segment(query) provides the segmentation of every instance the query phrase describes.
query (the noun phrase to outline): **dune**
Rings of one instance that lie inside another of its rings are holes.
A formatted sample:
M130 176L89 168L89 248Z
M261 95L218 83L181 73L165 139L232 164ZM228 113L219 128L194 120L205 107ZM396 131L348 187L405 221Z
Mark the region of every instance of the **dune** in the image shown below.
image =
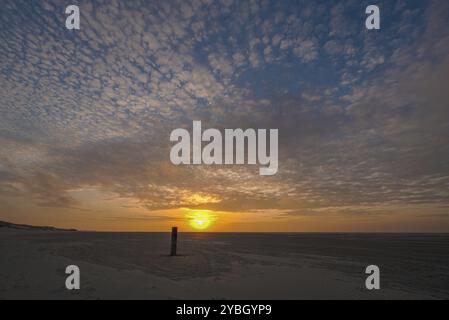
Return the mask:
M73 232L78 230L75 229L64 229L48 226L35 226L23 224L16 224L3 221L0 221L0 228L20 229L25 230L31 230L52 231L68 231Z

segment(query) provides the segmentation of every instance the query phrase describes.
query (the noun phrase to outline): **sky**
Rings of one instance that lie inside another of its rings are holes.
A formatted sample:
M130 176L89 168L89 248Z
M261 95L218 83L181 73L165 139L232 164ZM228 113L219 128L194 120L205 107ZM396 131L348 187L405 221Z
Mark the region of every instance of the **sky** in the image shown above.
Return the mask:
M449 232L449 1L282 1L254 0L110 1L3 0L0 5L0 219L12 222L104 231L168 231L174 224L182 231L193 231L198 216L207 220L207 231L241 232ZM170 132L177 128L191 128L194 120L202 121L203 128L262 128L279 130L279 168L277 175L260 177L258 167L248 165L176 166L170 162ZM80 30L65 29L65 6L77 4L81 12ZM381 30L367 30L365 8L371 4L380 6Z

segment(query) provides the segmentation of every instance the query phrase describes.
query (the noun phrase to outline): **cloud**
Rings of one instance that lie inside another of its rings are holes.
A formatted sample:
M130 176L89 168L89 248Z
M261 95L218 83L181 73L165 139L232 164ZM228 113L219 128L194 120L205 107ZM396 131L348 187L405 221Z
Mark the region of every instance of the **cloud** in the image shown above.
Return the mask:
M150 4L146 2L102 1L81 4L82 26L78 33L63 29L64 18L56 1L40 1L30 16L28 4L6 1L0 14L0 56L0 190L2 197L34 202L38 205L65 208L83 208L83 202L70 196L73 190L91 187L135 200L148 211L186 207L224 211L278 210L285 213L320 214L384 213L406 204L420 204L439 209L448 205L448 100L449 50L448 5L437 2L397 5L382 1L386 19L392 21L380 33L369 33L359 22L361 15L353 15L361 6L355 2L331 4L325 1L303 5L267 1L245 2L170 1ZM178 127L190 128L192 120L203 120L204 127L227 128L280 128L280 166L278 176L261 178L254 167L175 167L169 161L169 132Z

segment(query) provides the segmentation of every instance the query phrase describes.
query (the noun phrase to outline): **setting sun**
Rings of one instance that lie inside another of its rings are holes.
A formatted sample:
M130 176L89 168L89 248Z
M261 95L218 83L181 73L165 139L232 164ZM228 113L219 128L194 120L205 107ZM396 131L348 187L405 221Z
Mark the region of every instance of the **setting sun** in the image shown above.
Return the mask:
M212 221L212 218L210 214L206 212L196 212L189 216L189 222L191 226L195 229L202 230L207 229L210 225Z

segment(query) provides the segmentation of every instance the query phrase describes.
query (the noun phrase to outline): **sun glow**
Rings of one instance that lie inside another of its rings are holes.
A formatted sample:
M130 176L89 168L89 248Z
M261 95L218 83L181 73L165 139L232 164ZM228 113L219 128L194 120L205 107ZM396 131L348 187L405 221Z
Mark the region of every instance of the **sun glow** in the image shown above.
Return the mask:
M191 227L198 230L203 230L208 228L212 222L212 216L207 212L195 212L189 216L189 222Z

